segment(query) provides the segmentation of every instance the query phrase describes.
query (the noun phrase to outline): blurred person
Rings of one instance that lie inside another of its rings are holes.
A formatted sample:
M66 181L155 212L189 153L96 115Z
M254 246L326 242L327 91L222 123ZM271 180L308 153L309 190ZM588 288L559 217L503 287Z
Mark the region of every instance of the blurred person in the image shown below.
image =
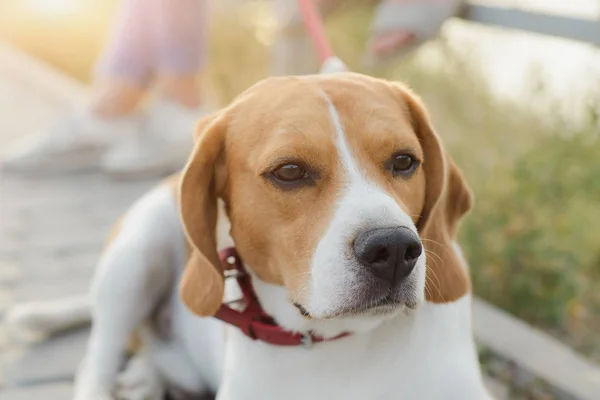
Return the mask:
M327 16L352 2L368 2L376 5L374 16L370 24L367 51L364 60L368 68L380 67L403 56L428 40L436 37L444 22L458 12L463 0L315 0L323 16ZM315 70L315 59L309 55L314 52L313 45L305 33L302 19L297 8L297 0L275 0L278 26L277 38L273 47L273 56L272 73L276 75L301 74L310 73Z
M402 55L436 36L445 21L457 13L462 2L461 0L388 0L382 2L377 8L374 19L371 24L371 37L368 47L367 61L372 65L380 64Z
M8 149L2 160L5 170L32 172L66 172L97 168L113 176L164 175L182 166L192 145L191 131L196 120L203 115L202 90L198 74L206 62L208 15L207 0L123 0L112 38L97 64L93 98L89 105L77 110L40 135L23 138ZM369 64L376 65L402 54L436 35L442 23L456 11L459 0L363 0L378 4L372 24L368 52ZM273 74L301 74L315 72L315 66L306 64L306 54L314 49L306 36L295 0L275 0L277 17L282 21L281 39L275 46ZM340 0L315 0L325 16L344 3ZM158 94L148 108L141 107L150 89L157 89ZM304 38L290 40L289 32L300 33Z
M191 132L196 121L204 112L199 74L205 63L207 34L207 5L205 0L123 0L109 43L96 64L91 103L74 111L40 134L23 138L12 145L3 156L2 163L6 170L26 172L67 172L100 168L106 173L123 177L151 174L162 175L182 166L192 145ZM143 103L151 89L156 89L156 94L147 108Z

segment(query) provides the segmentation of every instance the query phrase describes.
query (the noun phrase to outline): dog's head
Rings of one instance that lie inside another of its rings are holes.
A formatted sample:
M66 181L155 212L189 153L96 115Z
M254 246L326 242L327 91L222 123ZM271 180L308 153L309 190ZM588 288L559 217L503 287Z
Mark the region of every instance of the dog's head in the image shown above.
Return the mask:
M231 223L231 235L243 260L263 282L285 286L288 298L307 318L326 319L362 315L390 315L405 307L414 308L425 299L432 302L454 301L469 291L469 280L452 247L458 221L471 205L470 193L460 173L442 147L419 100L404 85L350 73L319 76L270 78L250 88L228 107L202 120L199 125L193 153L182 176L180 191L181 214L192 252L181 286L182 299L197 315L210 316L218 310L223 297L224 279L216 248L217 198L223 198Z

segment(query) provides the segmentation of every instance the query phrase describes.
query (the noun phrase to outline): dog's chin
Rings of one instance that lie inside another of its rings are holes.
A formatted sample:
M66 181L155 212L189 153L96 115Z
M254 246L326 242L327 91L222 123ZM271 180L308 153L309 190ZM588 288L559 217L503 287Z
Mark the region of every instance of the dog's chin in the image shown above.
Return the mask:
M379 317L386 319L404 314L409 314L418 309L423 301L416 293L401 290L396 292L390 292L382 294L376 298L371 297L365 298L362 296L355 296L347 302L345 306L328 315L321 316L320 319L334 319L357 318L364 317L368 318Z
M410 314L417 310L424 301L424 279L418 274L414 274L396 286L370 276L364 277L343 290L336 291L343 296L336 299L337 296L328 296L328 300L332 301L336 306L329 306L327 310L320 311L312 307L304 307L298 303L294 304L301 314L306 318L318 320L349 319L388 319L395 316Z
M389 295L377 301L372 301L347 307L337 313L337 317L391 317L416 310L421 303L413 296L407 296L408 298L404 298L405 296L397 296Z

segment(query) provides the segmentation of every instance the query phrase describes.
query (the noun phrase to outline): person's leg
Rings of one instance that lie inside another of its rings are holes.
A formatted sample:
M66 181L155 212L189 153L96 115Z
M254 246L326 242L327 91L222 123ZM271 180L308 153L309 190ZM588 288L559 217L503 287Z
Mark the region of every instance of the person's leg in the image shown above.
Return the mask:
M153 74L154 52L154 40L152 26L152 9L156 7L157 0L122 0L121 8L113 29L112 35L106 48L96 64L94 85L95 91L91 105L92 110L100 116L106 118L116 117L129 114L135 110L144 96L148 87Z
M102 166L104 171L114 177L132 177L151 174L155 175L164 174L177 170L183 166L192 147L193 129L198 119L206 113L202 106L199 72L204 65L207 35L207 17L206 0L151 0L152 7L148 6L154 51L153 63L155 75L152 84L159 94L147 110L143 134L126 145L117 147L104 157Z
M128 115L134 112L145 97L146 93L146 89L120 80L112 79L97 85L93 98L90 105L91 111L96 115L104 119L109 119L116 118Z
M155 9L153 14L157 47L156 56L157 72L159 80L159 90L168 98L190 108L198 107L201 102L201 91L199 73L205 65L208 42L208 13L207 0L157 0L161 4Z

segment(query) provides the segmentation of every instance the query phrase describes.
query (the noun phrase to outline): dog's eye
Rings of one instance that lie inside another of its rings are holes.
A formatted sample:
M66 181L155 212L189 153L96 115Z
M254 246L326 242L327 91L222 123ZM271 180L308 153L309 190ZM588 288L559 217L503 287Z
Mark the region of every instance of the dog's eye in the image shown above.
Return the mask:
M406 154L395 154L388 163L388 167L392 172L393 176L409 176L415 171L419 164L419 161L415 159L412 155Z
M294 159L280 160L268 168L261 174L263 178L267 180L277 188L286 191L293 191L315 185L320 176L319 169L313 168L301 160Z
M306 170L300 166L295 164L286 164L276 169L272 173L277 179L283 182L294 182L308 177Z
M399 156L395 156L392 160L392 167L394 171L399 172L404 172L409 170L413 167L414 160L411 156L405 155L397 155Z

